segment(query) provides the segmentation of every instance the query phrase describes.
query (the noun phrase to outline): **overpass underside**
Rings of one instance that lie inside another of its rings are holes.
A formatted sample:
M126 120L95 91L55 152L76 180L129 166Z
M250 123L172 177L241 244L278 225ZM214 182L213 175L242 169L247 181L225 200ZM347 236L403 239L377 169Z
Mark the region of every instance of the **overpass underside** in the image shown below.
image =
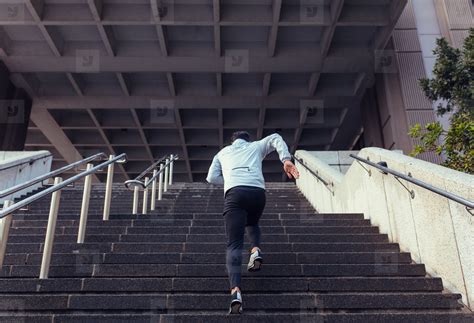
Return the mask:
M361 106L387 58L385 48L392 32L406 4L406 0L260 0L244 1L222 0L130 1L110 0L34 1L28 0L13 4L0 4L0 49L1 57L16 87L25 89L33 101L26 145L27 150L48 149L55 155L53 168L100 151L112 154L127 153L131 161L116 169L116 181L132 178L153 161L165 154L178 154L182 159L175 164L176 181L203 181L213 155L226 144L233 130L247 130L257 139L274 132L279 132L292 149L321 150L351 149L356 145L363 126ZM265 176L269 181L282 179L281 166L276 155L264 163Z

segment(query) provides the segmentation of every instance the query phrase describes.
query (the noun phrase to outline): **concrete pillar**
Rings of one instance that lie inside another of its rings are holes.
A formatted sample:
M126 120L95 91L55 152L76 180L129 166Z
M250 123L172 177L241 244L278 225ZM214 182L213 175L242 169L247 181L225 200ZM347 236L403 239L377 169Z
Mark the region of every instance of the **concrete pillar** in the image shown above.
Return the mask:
M425 96L419 84L419 79L427 76L423 52L428 54L429 50L424 50L420 41L417 23L430 12L423 13L424 8L420 8L420 4L432 4L432 0L409 0L406 7L393 32L391 40L385 49L385 53L391 58L392 64L383 73L379 73L376 77L377 91L377 97L379 102L381 121L383 127L384 145L385 149L401 149L406 153L411 152L413 145L413 141L407 134L409 129L418 122L422 125L436 121L436 116L432 104ZM441 158L433 152L420 154L419 158L436 163L440 162ZM431 9L429 16L433 18Z
M32 105L31 99L23 89L18 89L11 83L9 78L10 74L3 62L0 62L0 150L7 151L20 151L24 149Z
M362 100L360 110L361 108L361 114L364 131L364 142L367 147L379 147L383 148L384 146L381 123L380 122L379 110L377 106L377 102L375 98L375 89L370 87L366 92Z

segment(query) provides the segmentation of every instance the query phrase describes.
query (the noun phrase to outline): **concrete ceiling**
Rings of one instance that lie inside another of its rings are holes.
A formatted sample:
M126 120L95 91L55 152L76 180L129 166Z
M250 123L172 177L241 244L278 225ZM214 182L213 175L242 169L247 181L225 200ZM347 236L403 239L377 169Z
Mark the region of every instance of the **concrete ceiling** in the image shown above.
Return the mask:
M133 178L152 161L168 153L180 154L181 160L176 163L176 179L182 181L203 181L213 155L226 144L233 131L244 129L258 139L277 130L293 150L298 149L321 150L347 148L354 139L360 126L359 103L366 88L373 83L376 52L383 49L407 0L150 0L0 0L0 58L10 70L12 80L17 86L25 88L34 99L33 108L42 112L30 123L27 149L50 149L55 155L55 167L77 156L66 156L55 145L55 137L43 129L53 120L77 153L85 157L100 150L112 154L127 152L131 161L117 170L116 180ZM263 164L266 180L282 180L281 166L275 155Z

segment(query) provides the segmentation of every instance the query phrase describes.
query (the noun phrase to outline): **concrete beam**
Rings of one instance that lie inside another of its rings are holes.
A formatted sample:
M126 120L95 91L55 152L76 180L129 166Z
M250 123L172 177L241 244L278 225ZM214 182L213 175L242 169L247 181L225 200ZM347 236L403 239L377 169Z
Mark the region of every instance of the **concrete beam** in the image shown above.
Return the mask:
M13 84L15 84L15 86L19 88L23 88L28 94L31 98L33 98L37 96L37 88L36 84L32 84L25 78L23 74L17 73L13 73L10 75L10 79Z
M116 73L116 76L119 82L121 88L125 96L130 96L130 93L129 86L127 83L127 81L123 73Z
M374 63L367 55L367 49L363 50L354 49L351 55L337 56L331 56L327 58L325 63L321 64L321 54L309 51L300 55L291 56L287 55L280 55L272 57L254 56L249 56L249 73L310 73L314 72L333 73L354 73L368 71L373 68ZM149 72L198 73L202 72L213 73L226 73L225 57L171 57L101 57L100 68L101 72ZM12 73L59 72L77 72L76 57L65 57L9 56L2 59Z
M165 34L164 29L162 25L158 24L161 20L157 0L150 0L151 9L154 22L155 22L155 26L159 43L160 44L160 48L163 56L168 56L168 51Z
M30 118L35 124L37 127L49 141L68 164L75 162L84 158L75 147L45 107L42 107L37 105L32 107ZM96 175L92 175L95 182L100 182Z
M272 19L273 23L270 31L268 43L268 54L271 58L275 53L276 46L278 33L278 23L279 23L282 4L282 0L274 0L272 8L273 12Z
M174 80L173 75L172 73L166 73L167 79L170 95L174 97L174 96L178 95L176 93L175 83Z
M93 121L97 130L98 130L103 140L111 153L116 156L117 154L116 150L114 149L112 145L101 126L100 123L94 113L91 109L87 109L87 111L89 115ZM122 173L127 180L131 179L125 169L124 165L122 164L118 164L119 167Z
M135 124L137 127L140 136L146 148L146 150L149 156L150 164L154 163L154 157L152 152L148 141L143 129L137 113L135 109L131 107L130 111Z
M151 100L172 100L179 109L219 108L226 109L259 109L262 104L269 109L275 109L282 108L284 109L300 107L300 100L306 99L319 100L324 100L324 105L327 109L348 107L353 105L354 101L354 97L324 97L270 96L266 97L244 96L216 96L212 97L204 96L131 96L127 97L99 96L85 96L83 97L37 97L34 102L34 105L46 106L50 109L81 109L85 108L98 109L128 109L132 107L139 109L149 109Z
M328 54L338 22L342 12L342 8L344 7L344 0L335 0L331 2L330 12L331 18L331 25L325 28L321 41L321 63L324 67ZM317 73L313 73L310 79L309 84L309 91L315 93L320 79L321 75L320 71L316 71Z
M174 110L173 108L175 114L176 126L178 130L182 149L183 151L184 156L183 156L186 163L186 167L188 172L189 181L193 183L193 176L190 163L189 156L186 143L185 142L185 138L182 123L181 117L179 111L179 109L175 107Z
M61 55L63 45L63 41L59 35L50 33L47 29L42 23L42 18L44 7L44 0L26 0L25 5L28 10L33 18L48 45L53 53L56 57L60 57Z
M68 79L75 91L78 96L83 96L83 91L80 82L80 80L71 73L66 73L66 75Z
M214 25L213 24L214 31L214 41L215 53L217 57L220 57L222 53L221 44L221 29L219 24L220 20L220 0L213 0L213 15Z

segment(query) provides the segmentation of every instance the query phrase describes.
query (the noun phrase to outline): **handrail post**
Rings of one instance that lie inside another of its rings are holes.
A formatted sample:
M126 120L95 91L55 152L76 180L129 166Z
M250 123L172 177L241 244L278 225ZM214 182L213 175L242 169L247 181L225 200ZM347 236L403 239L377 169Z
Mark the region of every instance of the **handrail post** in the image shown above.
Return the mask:
M153 177L154 179L152 183L151 204L150 202L151 206L150 208L152 212L153 211L155 210L156 202L156 176L157 172L156 168L153 172Z
M109 220L110 211L110 207L112 192L113 179L114 171L114 163L111 163L108 167L105 196L104 203L103 218L104 222ZM113 159L115 155L110 155L109 160Z
M52 194L50 209L45 240L42 260L40 274L40 279L47 279L49 274L50 263L51 259L52 249L54 241L55 232L60 199L61 195L61 189ZM54 180L54 185L58 185L62 182L62 178L57 176Z
M88 214L90 198L91 188L91 182L92 176L88 174L85 178L84 185L83 197L82 202L80 218L78 233L77 243L81 244L84 243L85 237L86 229ZM88 171L93 168L93 164L87 164L86 170Z
M169 174L169 185L171 186L173 182L173 168L174 160L174 156L172 153L170 156Z
M8 215L2 219L0 219L0 270L3 266L5 256L7 243L9 235L9 232L12 220L12 214ZM12 205L14 201L6 200L4 203L4 208L6 208Z
M142 210L142 214L147 214L148 198L148 187L147 185L144 189L143 194L143 201ZM148 177L145 177L145 183L147 183L149 179Z
M135 215L138 213L138 205L139 191L139 187L137 186L134 187L133 200L133 207L132 214Z
M160 164L159 184L158 193L158 200L162 200L163 184L163 164Z
M165 162L165 167L164 184L164 192L167 192L168 188L169 174L169 167L168 162L169 164L169 159L167 158Z

